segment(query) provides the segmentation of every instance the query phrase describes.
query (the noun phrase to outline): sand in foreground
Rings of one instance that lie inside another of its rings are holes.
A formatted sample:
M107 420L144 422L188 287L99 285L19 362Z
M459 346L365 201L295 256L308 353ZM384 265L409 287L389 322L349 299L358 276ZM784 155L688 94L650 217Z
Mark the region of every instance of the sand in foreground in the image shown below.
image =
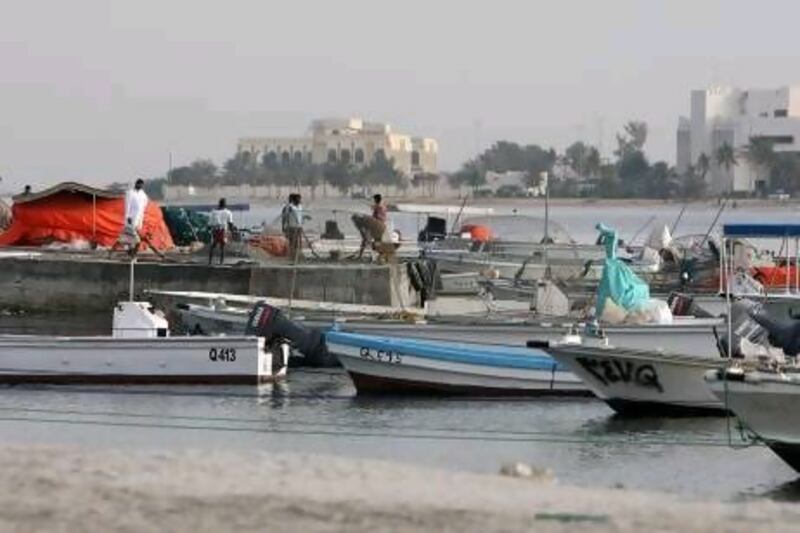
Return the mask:
M0 530L132 531L153 530L188 531L252 530L289 531L471 531L522 530L567 531L582 530L613 531L786 531L800 523L800 506L763 501L732 503L684 501L673 496L624 490L581 489L533 480L425 469L383 462L321 456L188 451L178 453L95 451L55 448L0 448L0 469L3 473L0 495Z

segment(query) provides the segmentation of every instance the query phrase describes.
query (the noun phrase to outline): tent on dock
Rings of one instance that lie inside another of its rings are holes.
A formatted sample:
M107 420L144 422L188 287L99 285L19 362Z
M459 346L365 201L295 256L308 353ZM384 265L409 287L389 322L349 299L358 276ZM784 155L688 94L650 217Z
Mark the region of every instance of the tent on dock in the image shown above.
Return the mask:
M6 231L0 234L0 246L39 246L56 242L73 244L83 242L109 248L114 244L122 231L125 213L125 193L100 189L73 182L65 182L39 192L21 194L13 197L12 216L11 224ZM141 233L146 236L157 250L165 250L175 247L158 204L150 200L146 208Z

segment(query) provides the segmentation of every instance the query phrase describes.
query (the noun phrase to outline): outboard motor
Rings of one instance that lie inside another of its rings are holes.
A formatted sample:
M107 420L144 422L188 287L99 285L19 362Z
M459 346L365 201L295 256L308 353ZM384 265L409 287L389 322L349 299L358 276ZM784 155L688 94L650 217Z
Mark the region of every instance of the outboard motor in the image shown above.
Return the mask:
M763 313L760 304L749 300L739 300L731 303L732 348L731 353L732 357L746 359L752 355L745 346L746 344L767 347L771 344L769 337L769 330L762 325L755 317ZM714 331L718 336L718 346L722 357L728 357L728 341L727 334L719 335L720 331Z
M447 234L447 224L446 220L440 217L429 216L425 227L420 232L418 236L418 242L427 243L446 238Z
M245 333L265 338L269 345L285 340L289 342L297 351L304 355L306 366L323 367L337 366L338 362L333 355L328 352L322 332L314 328L308 329L286 318L280 310L264 302L257 302L250 313Z
M781 348L786 356L796 357L800 351L800 321L796 320L787 320L777 319L762 310L751 313L752 318L768 332L769 343L777 348Z

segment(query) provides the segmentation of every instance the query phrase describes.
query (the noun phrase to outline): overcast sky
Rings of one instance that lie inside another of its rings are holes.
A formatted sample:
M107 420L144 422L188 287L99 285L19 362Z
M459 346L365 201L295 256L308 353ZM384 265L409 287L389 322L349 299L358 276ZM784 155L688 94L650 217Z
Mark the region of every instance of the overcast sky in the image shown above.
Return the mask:
M350 115L391 122L395 130L439 139L442 169L454 169L466 158L499 139L564 147L575 138L601 145L610 153L615 132L627 118L647 120L651 131L647 149L652 156L674 162L674 134L678 115L688 113L689 90L717 83L761 88L791 84L800 78L797 39L800 3L795 0L503 0L464 2L437 0L288 0L282 1L118 0L3 0L0 22L0 175L15 187L25 182L38 186L70 178L99 183L163 174L172 150L176 166L204 156L219 162L232 153L239 135L301 135L312 118Z

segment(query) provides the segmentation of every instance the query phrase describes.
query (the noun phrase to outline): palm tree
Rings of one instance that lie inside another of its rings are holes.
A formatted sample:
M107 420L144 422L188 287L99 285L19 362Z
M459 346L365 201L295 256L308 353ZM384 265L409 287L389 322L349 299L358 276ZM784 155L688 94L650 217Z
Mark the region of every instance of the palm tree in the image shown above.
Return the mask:
M600 173L602 165L602 162L600 154L597 148L591 146L586 157L586 170L591 177L597 177Z
M745 151L747 160L756 168L758 180L762 183L766 182L761 173L757 171L761 169L766 170L766 175L770 175L777 161L777 157L773 147L773 143L769 140L762 137L751 137Z
M727 142L718 147L715 153L715 160L718 166L725 169L725 171L729 173L732 167L738 164L734 148Z
M710 159L705 153L701 153L697 160L696 169L700 176L700 179L704 181L707 174L710 168Z

